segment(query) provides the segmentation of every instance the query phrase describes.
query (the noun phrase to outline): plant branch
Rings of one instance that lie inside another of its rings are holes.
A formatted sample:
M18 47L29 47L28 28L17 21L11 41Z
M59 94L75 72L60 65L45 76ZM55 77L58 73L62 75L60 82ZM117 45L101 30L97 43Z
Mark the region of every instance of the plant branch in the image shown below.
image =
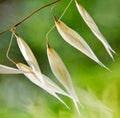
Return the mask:
M56 1L49 3L43 6L29 14L29 15L19 22L7 29L7 30L0 32L0 35L11 30L12 29L18 26L28 19L29 18L38 12L43 9L56 3L60 1L61 0L56 0Z

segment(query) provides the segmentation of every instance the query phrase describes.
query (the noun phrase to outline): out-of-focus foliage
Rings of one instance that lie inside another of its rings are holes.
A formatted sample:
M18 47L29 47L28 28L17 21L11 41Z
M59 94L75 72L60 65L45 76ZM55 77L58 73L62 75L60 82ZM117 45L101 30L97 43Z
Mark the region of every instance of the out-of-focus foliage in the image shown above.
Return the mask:
M15 118L13 117L22 118L62 118L75 118L79 117L86 118L119 118L120 114L120 62L120 48L119 44L120 27L119 20L120 22L120 16L119 12L120 0L78 0L86 9L96 22L96 23L107 40L110 44L112 48L116 51L117 55L114 55L115 61L111 59L102 45L96 38L89 29L80 16L75 6L75 3L73 2L65 14L62 19L67 25L81 34L91 47L100 60L108 67L110 68L112 72L106 70L72 47L67 44L59 35L55 29L50 33L49 37L50 41L50 45L55 48L63 60L67 67L73 79L73 83L75 87L77 93L80 99L84 99L82 97L89 94L82 93L81 89L85 90L87 93L91 93L89 90L93 93L89 95L95 94L93 95L113 111L110 113L106 113L101 110L94 107L90 103L92 104L92 99L89 103L89 105L85 104L85 108L81 110L81 116L79 116L75 110L74 106L71 101L67 98L62 97L69 106L70 106L71 110L66 109L65 107L54 98L33 84L22 75L0 75L0 118ZM28 43L35 55L40 65L42 72L46 74L56 81L54 76L52 74L48 62L46 54L45 36L48 31L54 24L53 18L50 12L51 6L34 15L22 24L18 26L16 32ZM27 15L36 9L54 0L4 0L0 0L0 32L18 22ZM9 42L11 34L12 33L8 32L0 36L0 63L10 66L14 66L6 57L6 52ZM24 62L23 58L16 44L16 41L14 40L10 53L10 57L16 61L20 61ZM61 0L55 7L52 12L55 15L59 18L69 1Z

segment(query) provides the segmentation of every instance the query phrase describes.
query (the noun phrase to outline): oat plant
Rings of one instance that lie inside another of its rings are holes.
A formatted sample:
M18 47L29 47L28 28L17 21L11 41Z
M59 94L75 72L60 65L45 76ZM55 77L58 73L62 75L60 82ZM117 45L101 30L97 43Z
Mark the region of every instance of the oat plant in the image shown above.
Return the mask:
M64 61L58 54L52 46L52 45L49 41L49 34L56 28L61 37L69 44L74 48L81 52L104 68L108 70L111 70L103 64L98 58L92 49L82 36L73 29L66 25L67 23L66 24L62 22L62 19L73 1L76 8L85 22L87 26L91 29L92 33L101 41L111 58L114 59L112 52L115 53L115 52L111 47L107 41L99 30L98 27L95 22L82 5L76 0L70 0L70 1L66 7L62 14L59 18L56 18L52 9L51 13L52 13L54 24L52 28L50 29L46 35L46 52L48 59L49 64L52 71L56 78L61 84L64 88L63 88L57 84L55 82L42 72L36 58L33 53L30 47L25 40L16 33L17 27L27 20L33 15L43 9L51 5L53 5L60 2L60 0L56 0L56 1L49 3L42 7L36 10L29 15L18 23L15 24L9 28L4 31L0 33L1 35L9 31L12 33L11 39L6 55L7 57L10 61L11 62L16 65L16 68L10 67L9 66L0 64L0 74L22 74L26 76L29 80L37 86L41 88L51 95L55 97L57 99L69 109L70 109L70 106L64 102L63 98L60 98L59 94L60 94L67 97L72 100L73 100L75 107L78 113L82 115L81 111L85 110L84 109L84 105L93 107L101 109L101 111L108 114L109 109L92 95L88 94L85 90L80 89L80 93L78 96L73 83L72 80L73 79L63 61ZM11 59L9 55L9 52L11 48L12 42L15 39L22 55L25 60L27 64Z

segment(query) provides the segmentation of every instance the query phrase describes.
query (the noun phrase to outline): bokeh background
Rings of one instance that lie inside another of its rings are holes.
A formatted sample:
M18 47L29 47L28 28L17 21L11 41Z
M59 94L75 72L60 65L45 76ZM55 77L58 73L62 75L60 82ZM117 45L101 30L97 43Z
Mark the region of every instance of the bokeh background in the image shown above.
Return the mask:
M69 45L63 40L55 29L50 33L49 37L49 41L52 47L54 47L63 60L69 71L72 77L75 88L80 100L84 107L84 109L80 108L81 112L80 117L77 113L71 100L65 97L61 96L66 103L70 106L71 110L69 110L66 108L58 101L40 88L31 83L27 78L22 75L0 75L0 118L41 118L120 118L120 45L120 15L119 11L120 7L120 0L78 0L86 9L91 15L94 19L100 30L106 38L107 40L116 52L115 61L110 58L102 44L98 40L92 33L83 20L79 14L76 8L74 0L71 5L65 14L62 19L65 23L79 33L86 40L100 60L108 67L110 68L112 72L110 72L101 67L83 54ZM30 18L22 24L18 26L16 31L28 44L30 46L36 57L43 73L47 75L53 80L61 86L56 80L51 71L49 65L46 53L46 43L45 45L46 37L45 39L46 34L49 30L54 24L53 18L50 12L51 6L42 10ZM21 20L27 15L36 9L48 3L54 1L52 0L0 0L0 32L8 28ZM6 57L6 53L9 43L11 35L11 32L7 32L7 33L0 35L0 63L5 65L15 67ZM12 59L16 61L25 62L18 48L15 40L14 39L11 50L9 55ZM55 7L52 12L58 19L69 2L70 1L65 0L61 0ZM107 110L104 105L108 107L111 110Z

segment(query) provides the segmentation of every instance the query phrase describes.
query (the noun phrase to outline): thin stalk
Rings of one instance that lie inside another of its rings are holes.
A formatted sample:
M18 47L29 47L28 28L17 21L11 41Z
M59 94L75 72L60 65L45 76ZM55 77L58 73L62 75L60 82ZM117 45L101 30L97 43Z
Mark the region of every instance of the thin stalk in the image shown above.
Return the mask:
M9 28L4 31L0 32L0 35L4 33L9 31L15 27L19 26L21 24L25 21L27 20L32 16L38 12L43 9L56 3L60 1L61 0L56 0L56 1L49 3L43 6L31 13L26 17L22 20Z
M9 54L11 47L14 36L14 33L13 32L15 31L15 27L14 29L11 29L12 33L12 35L10 39L10 41L6 54L6 56L8 59L10 61L14 64L16 64L15 61L12 60L9 56Z
M58 23L60 19L61 21L61 19L64 15L68 9L71 4L73 0L70 0L70 1L66 7L65 8L63 12L59 18L58 21ZM54 24L47 33L46 36L46 44L48 44L48 39L49 41L48 37L49 35L55 27L55 24ZM52 6L51 13L53 16L52 12L53 8Z

